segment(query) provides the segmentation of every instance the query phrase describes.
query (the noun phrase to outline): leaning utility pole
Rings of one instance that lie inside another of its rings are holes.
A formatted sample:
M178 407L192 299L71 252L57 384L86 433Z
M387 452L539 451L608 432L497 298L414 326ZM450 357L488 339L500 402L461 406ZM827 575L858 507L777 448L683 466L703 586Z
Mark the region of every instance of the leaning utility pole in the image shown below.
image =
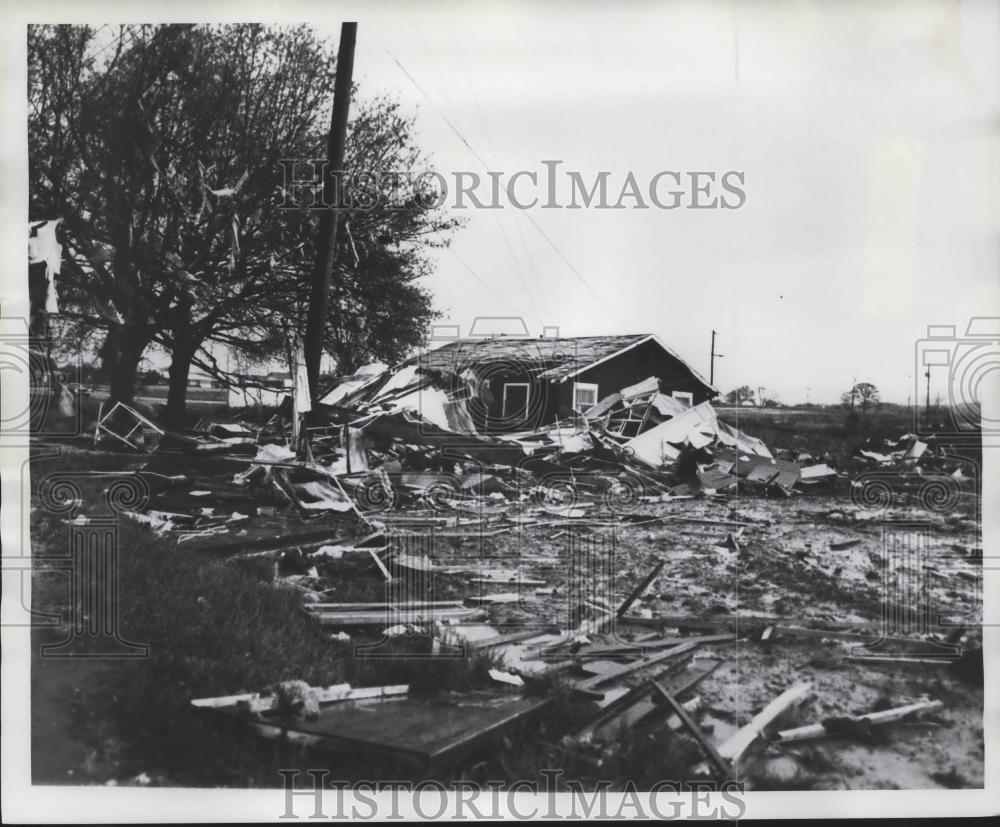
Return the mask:
M304 344L306 369L311 399L316 402L319 396L319 373L324 341L324 331L329 303L330 282L335 258L338 211L341 205L346 134L351 92L357 23L345 22L342 26L337 60L331 125L328 141L328 163L324 170L322 186L322 210L317 241L317 255L313 271ZM333 192L332 207L330 197Z

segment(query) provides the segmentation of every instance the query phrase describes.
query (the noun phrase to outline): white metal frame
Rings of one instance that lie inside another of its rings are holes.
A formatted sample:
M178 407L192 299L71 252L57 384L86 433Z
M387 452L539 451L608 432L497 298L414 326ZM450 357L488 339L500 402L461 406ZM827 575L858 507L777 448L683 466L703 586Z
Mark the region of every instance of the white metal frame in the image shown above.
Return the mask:
M693 407L693 393L684 391L673 391L671 395L673 398L686 403L689 407Z
M580 382L573 382L573 409L580 411L588 409L599 402L598 384L594 383ZM593 400L590 404L582 405L578 402L577 395L577 390L593 391Z

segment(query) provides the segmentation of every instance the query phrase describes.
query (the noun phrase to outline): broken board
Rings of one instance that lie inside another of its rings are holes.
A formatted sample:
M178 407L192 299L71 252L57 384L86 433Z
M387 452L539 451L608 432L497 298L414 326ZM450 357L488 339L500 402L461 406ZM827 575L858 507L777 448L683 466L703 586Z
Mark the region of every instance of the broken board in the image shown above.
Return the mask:
M389 698L337 703L321 709L318 718L282 722L272 716L257 716L246 721L257 734L269 738L280 738L285 731L289 740L321 749L359 751L393 757L407 763L425 766L439 766L465 756L510 728L540 712L549 703L549 699L502 696L467 695L460 698L437 699Z

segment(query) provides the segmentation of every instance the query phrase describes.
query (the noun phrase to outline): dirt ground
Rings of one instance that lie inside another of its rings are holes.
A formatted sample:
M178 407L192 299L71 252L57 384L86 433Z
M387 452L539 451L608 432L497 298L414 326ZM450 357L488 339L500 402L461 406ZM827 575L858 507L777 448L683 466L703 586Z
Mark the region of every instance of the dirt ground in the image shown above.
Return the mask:
M784 626L852 627L878 641L880 634L929 638L932 625L976 627L981 622L980 565L963 551L975 547L978 524L964 512L930 513L915 508L863 509L836 495L784 499L742 498L690 501L644 508L657 522L596 530L613 539L615 564L605 596L615 606L660 558L667 564L629 614L651 619L678 614L706 618L736 615L749 624L756 617L769 617ZM858 743L832 738L773 748L750 768L759 789L816 788L818 775L827 789L909 789L941 787L980 787L983 782L983 690L957 677L947 665L851 660L852 656L914 654L889 643L870 646L832 636L802 640L783 636L766 645L754 639L759 633L733 643L704 647L704 657L721 657L725 663L699 686L702 727L721 743L788 687L805 679L813 684L812 698L797 711L802 725L838 715L857 715L926 698L944 701L944 709L924 726L896 726L876 743ZM571 526L484 539L486 561L520 561L520 570L570 593L567 562L578 534ZM558 616L558 598L530 596L514 609L507 605L488 609L494 622L510 622L512 611L519 611L521 619ZM711 521L745 524L738 550L725 545L729 528ZM614 635L625 642L648 630L619 621ZM901 605L917 610L899 617L886 612ZM533 562L554 555L555 562Z
M743 766L751 789L885 789L974 788L983 786L983 679L965 680L949 662L907 663L860 660L859 656L915 655L913 650L889 642L869 647L881 634L939 642L965 628L965 645L977 645L981 608L978 505L968 497L936 501L940 509L917 508L904 494L885 507L863 507L842 489L835 493L774 498L735 495L627 504L614 517L586 511L581 517L489 515L480 529L449 528L433 539L433 599L451 599L519 590L519 601L484 605L485 620L453 631L470 638L538 626L572 630L581 620L581 604L595 617L618 606L660 559L666 564L625 617L593 641L627 642L656 631L665 636L701 635L734 629L737 641L701 646L692 665L705 658L722 659L722 665L699 685L695 718L710 739L719 744L794 683L809 681L812 694L783 727L895 707L926 698L944 705L917 722L882 728L872 733L765 747ZM134 735L105 718L92 699L109 684L125 693L147 665L36 659L33 671L33 771L42 783L127 783L137 777L168 785L186 781L175 756L158 766L155 744L143 744L136 764ZM181 636L169 649L172 700L181 708L192 696L254 690L271 672L224 672L249 652L223 651L188 657L218 677L218 684L179 671L188 644ZM318 575L334 601L377 600L385 587L377 568L348 556L319 565ZM51 573L34 577L35 606L57 607L67 599L65 579ZM474 588L462 568L517 572L532 585L493 584ZM516 645L501 651L507 667L530 677L547 666ZM130 526L123 534L123 555L154 541L146 526ZM779 632L783 627L812 627L858 633L860 638L832 631L803 638ZM270 560L252 562L250 580L273 577ZM152 720L167 715L158 696L148 700L142 713ZM210 566L195 553L177 551L176 565ZM297 645L277 632L268 644L281 651ZM615 690L616 696L650 676L640 672ZM159 555L160 577L169 577L171 558ZM336 651L337 643L317 634L316 645ZM274 668L287 678L297 667L291 661ZM172 548L173 538L156 537L156 549ZM58 629L36 635L38 642L58 636ZM557 733L545 732L546 744L558 741ZM395 514L378 514L390 528ZM762 629L778 629L762 642ZM210 586L199 584L199 602ZM410 516L441 514L408 510ZM230 740L213 748L233 749Z

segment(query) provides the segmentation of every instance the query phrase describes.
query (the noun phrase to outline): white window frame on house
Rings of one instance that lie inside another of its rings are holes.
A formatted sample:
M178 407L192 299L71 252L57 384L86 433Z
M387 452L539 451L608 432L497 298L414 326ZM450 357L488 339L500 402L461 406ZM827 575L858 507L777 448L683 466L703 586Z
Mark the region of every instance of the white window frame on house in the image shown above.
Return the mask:
M597 383L573 382L573 409L582 412L597 404L599 400L598 387ZM579 390L589 391L593 391L593 400L590 404L580 405L577 394Z
M508 388L515 387L521 387L525 388L525 401L523 414L526 419L530 404L530 383L523 383L517 382L515 383L505 383L504 386L502 400L502 417L507 420L508 416L507 402L508 396Z
M671 396L675 399L684 403L690 407L693 406L693 393L682 391L673 391Z

